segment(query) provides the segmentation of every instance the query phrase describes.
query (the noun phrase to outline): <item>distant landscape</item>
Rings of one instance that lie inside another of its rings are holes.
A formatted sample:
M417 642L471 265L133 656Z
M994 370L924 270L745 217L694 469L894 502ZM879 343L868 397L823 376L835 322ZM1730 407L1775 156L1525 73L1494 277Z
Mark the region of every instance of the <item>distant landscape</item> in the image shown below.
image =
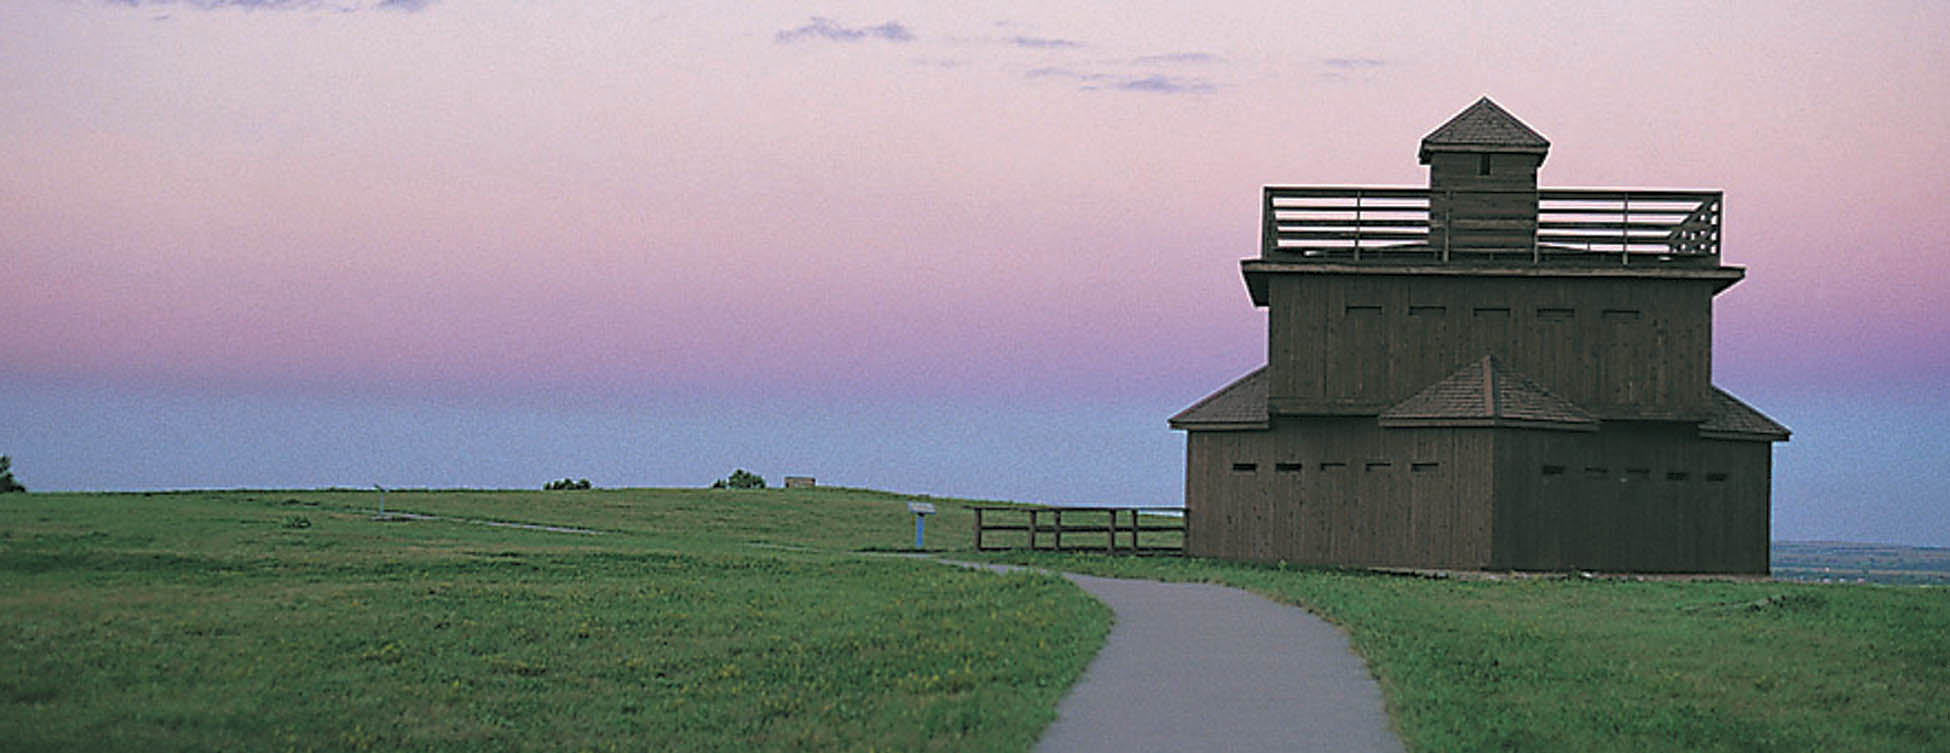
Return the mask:
M1883 544L1820 541L1804 542L1773 542L1771 560L1773 574L1777 579L1819 582L1845 582L1903 584L1950 584L1950 548L1932 547L1917 547Z

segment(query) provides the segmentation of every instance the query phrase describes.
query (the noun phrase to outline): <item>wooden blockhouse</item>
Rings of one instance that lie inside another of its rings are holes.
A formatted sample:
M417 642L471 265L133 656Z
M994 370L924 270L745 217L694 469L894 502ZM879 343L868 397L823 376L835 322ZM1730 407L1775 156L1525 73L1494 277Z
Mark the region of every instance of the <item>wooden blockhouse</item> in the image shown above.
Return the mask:
M1719 191L1539 189L1536 176L1550 146L1544 138L1485 97L1422 139L1420 161L1430 167L1428 188L1265 187L1261 255L1241 262L1251 301L1268 312L1268 363L1172 417L1170 426L1187 432L1186 551L1191 555L1266 561L1405 568L1764 574L1768 572L1771 447L1790 432L1712 383L1712 305L1715 295L1742 279L1744 268L1721 264Z

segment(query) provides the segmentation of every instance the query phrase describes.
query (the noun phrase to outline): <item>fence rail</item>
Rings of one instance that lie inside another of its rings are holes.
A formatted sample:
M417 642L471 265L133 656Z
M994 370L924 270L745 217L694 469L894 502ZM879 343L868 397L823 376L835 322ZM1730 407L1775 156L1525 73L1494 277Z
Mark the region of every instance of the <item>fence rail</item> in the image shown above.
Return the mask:
M1575 189L1503 189L1435 190L1423 188L1266 186L1263 192L1262 256L1271 259L1430 261L1528 260L1534 263L1566 262L1631 264L1700 261L1716 262L1720 253L1723 193L1714 191Z
M1176 512L1183 508L1130 506L1122 507L1062 507L974 506L974 548L978 551L998 551L1020 549L1051 551L1085 551L1138 554L1183 554L1184 518L1144 513L1168 510ZM1000 543L994 534L1008 534L1013 543ZM1143 537L1150 534L1148 543Z

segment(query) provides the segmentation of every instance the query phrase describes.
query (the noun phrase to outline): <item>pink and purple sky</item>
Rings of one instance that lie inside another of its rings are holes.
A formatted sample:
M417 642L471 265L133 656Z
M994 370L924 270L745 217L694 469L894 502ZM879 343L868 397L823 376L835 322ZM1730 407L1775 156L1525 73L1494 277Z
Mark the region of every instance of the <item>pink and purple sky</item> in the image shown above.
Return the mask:
M532 487L567 474L607 485L702 485L736 467L895 490L1036 501L1177 504L1182 498L1182 440L1163 419L1264 360L1264 314L1247 302L1236 260L1254 255L1262 184L1424 184L1419 138L1485 93L1553 140L1543 184L1725 189L1725 259L1750 275L1717 300L1716 381L1797 431L1776 453L1775 537L1950 544L1950 46L1943 3L1087 3L540 3L523 0L20 0L0 8L0 429L0 449L35 490L362 485Z

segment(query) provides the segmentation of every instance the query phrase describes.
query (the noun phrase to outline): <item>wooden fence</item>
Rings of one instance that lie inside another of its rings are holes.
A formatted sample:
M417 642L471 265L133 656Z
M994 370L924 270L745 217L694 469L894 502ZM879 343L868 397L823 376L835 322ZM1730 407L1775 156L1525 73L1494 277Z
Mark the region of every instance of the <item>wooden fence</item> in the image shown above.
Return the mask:
M995 551L1019 549L1054 551L1087 551L1134 554L1183 554L1185 525L1183 517L1153 514L1145 515L1147 511L1182 511L1176 507L1064 507L974 506L974 548L978 551Z
M1717 259L1720 251L1723 194L1717 191L1574 189L1459 189L1438 191L1424 188L1266 186L1263 191L1262 252L1269 259L1461 261L1483 258L1527 257L1530 262L1612 262L1623 264ZM1515 234L1473 234L1471 225L1492 226ZM1486 237L1499 239L1487 246L1479 240Z

